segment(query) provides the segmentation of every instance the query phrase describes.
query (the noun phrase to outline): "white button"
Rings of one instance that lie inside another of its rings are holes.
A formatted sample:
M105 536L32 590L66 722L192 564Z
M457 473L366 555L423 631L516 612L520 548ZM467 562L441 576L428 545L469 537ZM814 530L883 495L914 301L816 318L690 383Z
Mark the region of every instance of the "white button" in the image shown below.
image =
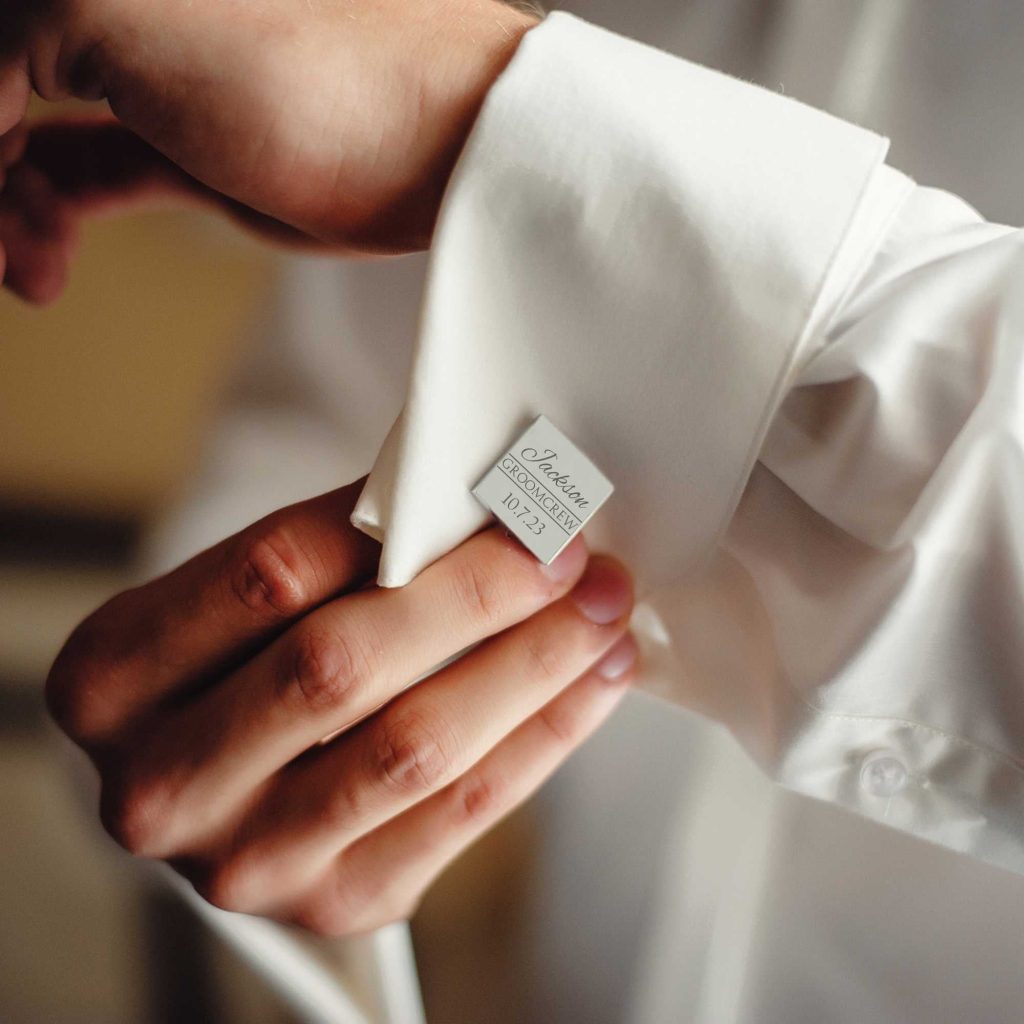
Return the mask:
M903 789L908 782L909 774L905 765L899 758L890 753L877 752L865 758L860 771L860 783L872 795L883 798L891 797Z

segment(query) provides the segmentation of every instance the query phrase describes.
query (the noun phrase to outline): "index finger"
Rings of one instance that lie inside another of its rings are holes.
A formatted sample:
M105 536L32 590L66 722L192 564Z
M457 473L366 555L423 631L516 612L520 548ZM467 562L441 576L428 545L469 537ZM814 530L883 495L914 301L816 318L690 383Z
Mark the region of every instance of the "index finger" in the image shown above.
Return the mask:
M6 133L17 125L25 115L28 105L31 92L31 87L27 57L23 55L9 56L0 51L0 134Z
M208 549L165 576L116 596L78 627L58 657L47 683L47 697L53 717L79 742L98 743L164 698L197 688L231 668L276 637L294 621L334 596L358 587L371 578L379 558L379 544L352 527L348 519L362 487L363 480L274 513L232 537Z

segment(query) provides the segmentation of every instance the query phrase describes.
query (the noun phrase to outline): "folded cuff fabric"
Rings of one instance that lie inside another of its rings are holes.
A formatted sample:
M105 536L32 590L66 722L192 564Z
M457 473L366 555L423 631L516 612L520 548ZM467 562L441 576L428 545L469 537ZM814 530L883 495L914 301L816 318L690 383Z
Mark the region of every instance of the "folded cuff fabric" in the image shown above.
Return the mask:
M366 484L352 521L383 543L379 585L400 586L479 528L488 517L469 492L504 447L541 412L591 456L618 489L587 535L634 567L641 593L680 577L709 554L731 516L812 324L832 265L887 147L884 139L804 105L611 34L565 14L554 14L527 34L515 58L491 91L455 172L439 220L408 399Z
M974 364L995 343L972 330L1009 338L995 312L1006 297L993 283L1012 278L1014 242L947 197L936 199L884 164L886 140L793 101L557 14L530 32L486 102L450 185L438 225L408 396L361 495L353 521L384 544L378 583L399 587L482 526L488 517L469 490L535 416L545 414L611 478L617 491L586 529L592 546L619 555L636 572L641 600L633 624L644 646L643 685L724 724L774 777L790 787L1004 867L1024 871L1024 779L1015 677L978 648L969 598L982 584L985 560L949 562L962 531L943 527L945 497L986 494L985 488L938 482L947 441L972 417L984 374ZM966 521L996 524L985 539L997 559L1018 520L972 505ZM948 588L950 564L961 566L956 601L944 606L918 547L928 548ZM1009 414L989 402L978 422L978 445L1003 436ZM929 524L916 539L885 533L885 517ZM1006 477L1003 462L975 458L971 448L964 464L991 466L992 483ZM860 303L860 331L853 297L865 279L875 283ZM927 309L946 317L920 339ZM925 210L919 238L908 213ZM1014 361L1021 358L1017 341L1003 341ZM885 378L871 377L884 352Z

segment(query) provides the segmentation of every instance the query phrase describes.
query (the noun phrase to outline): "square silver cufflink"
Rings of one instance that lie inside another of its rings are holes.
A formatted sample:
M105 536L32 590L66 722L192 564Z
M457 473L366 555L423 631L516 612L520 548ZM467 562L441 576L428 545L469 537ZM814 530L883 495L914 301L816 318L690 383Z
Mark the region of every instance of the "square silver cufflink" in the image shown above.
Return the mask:
M544 416L540 415L533 423L498 459L494 465L472 490L473 495L487 508L544 564L550 564L613 493L614 486L596 467L591 460Z

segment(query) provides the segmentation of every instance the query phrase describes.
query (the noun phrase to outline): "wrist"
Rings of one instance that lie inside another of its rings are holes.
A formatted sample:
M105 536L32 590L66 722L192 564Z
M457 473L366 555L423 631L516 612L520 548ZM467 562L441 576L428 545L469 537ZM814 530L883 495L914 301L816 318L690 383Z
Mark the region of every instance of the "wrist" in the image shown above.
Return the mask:
M419 88L418 135L423 147L421 173L411 201L414 213L404 202L394 217L408 227L415 223L418 236L411 247L428 248L442 198L456 163L491 87L511 61L526 33L540 22L537 17L493 0L460 0L446 10L447 16L435 25L437 30L422 40L418 59L422 72Z

